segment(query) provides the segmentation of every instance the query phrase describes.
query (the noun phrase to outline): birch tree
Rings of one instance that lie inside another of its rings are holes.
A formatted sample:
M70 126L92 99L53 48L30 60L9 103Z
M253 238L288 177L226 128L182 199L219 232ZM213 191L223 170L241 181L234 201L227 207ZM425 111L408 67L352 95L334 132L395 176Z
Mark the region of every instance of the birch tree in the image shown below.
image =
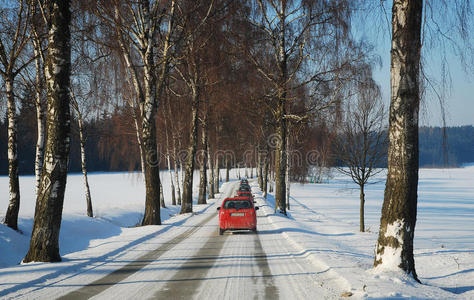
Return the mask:
M204 115L201 121L201 127L202 131L201 140L202 152L201 150L202 158L200 168L200 182L198 200L198 204L206 204L207 188L207 175L208 161L207 163L208 155L208 112L209 108L207 106L205 109Z
M376 249L374 266L382 266L400 268L417 280L413 251L413 243L417 209L418 161L418 117L420 98L420 69L421 31L423 4L422 0L407 1L403 0L396 0L393 2L392 15L391 75L391 97L389 117L389 127L388 170L380 228Z
M351 40L348 32L352 5L347 1L302 1L280 0L257 0L252 3L252 9L248 18L252 29L256 36L252 38L259 43L246 42L243 51L249 60L260 74L261 78L271 86L271 91L263 97L272 103L268 108L272 111L275 134L271 136L271 144L275 151L275 197L276 205L282 213L286 215L286 190L285 177L287 166L286 159L287 123L289 119L299 119L303 116L287 114L287 107L294 98L294 91L303 87L307 87L311 90L313 96L309 95L316 103L309 105L308 110L321 109L321 102L331 102L330 89L337 89L337 85L345 81L340 76L342 70L348 67L352 61L360 58L351 53ZM329 88L331 82L335 87Z
M454 47L454 54L459 55L467 67L472 57L467 57L463 54L466 49L472 50L472 42L467 25L471 23L472 7L470 1L457 0L449 3L442 1L425 2L421 0L394 0L392 5L391 66L390 70L391 78L391 94L388 135L389 139L388 154L388 170L378 239L375 254L374 267L389 269L397 268L412 276L418 282L413 252L415 227L417 214L417 194L419 155L418 136L419 109L421 94L422 69L420 65L423 42L429 41L431 45L436 41L443 45L446 40ZM429 86L431 81L425 81ZM441 49L445 56L445 49ZM459 46L464 43L463 47Z
M140 140L142 144L142 152L145 158L144 169L146 191L145 210L142 225L154 225L161 224L160 213L160 189L159 166L159 156L157 152L156 125L155 118L158 106L158 101L162 93L167 76L170 59L171 39L173 24L175 1L111 1L112 7L105 3L99 4L98 15L115 31L120 52L130 74L138 101L141 120Z
M88 179L87 166L87 162L85 146L86 142L86 137L84 129L84 114L81 110L80 105L72 88L71 91L71 105L76 114L77 118L79 133L79 137L81 160L81 169L83 174L84 184L84 192L85 192L87 216L89 217L93 217L93 211L92 202L89 183Z
M40 3L36 4L38 5L32 4L32 16L31 29L32 35L31 39L34 48L35 64L36 75L35 76L35 101L37 125L37 136L35 160L35 179L36 183L35 188L35 195L38 195L39 188L44 155L45 134L46 124L45 106L46 99L44 86L45 86L44 68L45 60L45 39L48 33L44 31L45 25L44 18L45 16L40 12L45 10L39 8Z
M68 157L70 145L70 91L69 93L71 52L70 41L70 31L69 27L71 18L70 7L70 2L65 0L50 1L47 7L49 11L48 32L48 51L45 69L48 93L47 136L45 156L41 179L40 187L36 203L35 214L29 250L23 261L28 262L36 261L51 262L61 261L59 250L59 236L67 174Z
M16 4L10 3L13 7L5 7L0 10L0 73L4 82L7 101L8 137L8 144L9 203L4 222L9 227L16 230L18 229L18 214L20 206L20 195L18 171L17 130L17 119L15 89L15 77L33 60L24 57L24 53L28 45L29 37L28 25L31 17L29 5L24 1L18 1Z
M183 39L183 55L184 59L175 68L181 79L187 87L191 101L191 118L189 138L189 142L184 173L182 195L181 214L192 212L192 197L193 175L197 147L198 129L198 123L201 98L206 84L204 52L208 41L210 33L208 21L210 14L215 10L214 1L206 1L202 3L189 2L190 7L188 7L184 10L181 18L183 28L185 28L185 35Z

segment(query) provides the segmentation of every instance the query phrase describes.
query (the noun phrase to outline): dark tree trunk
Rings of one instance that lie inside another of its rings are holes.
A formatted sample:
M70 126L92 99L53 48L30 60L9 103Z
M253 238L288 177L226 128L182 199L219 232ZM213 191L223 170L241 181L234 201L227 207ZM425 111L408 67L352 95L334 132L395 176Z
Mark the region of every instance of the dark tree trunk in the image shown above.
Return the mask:
M196 154L198 130L199 97L199 92L195 86L193 91L192 98L192 114L190 140L190 145L188 150L188 154L185 171L185 177L183 183L183 194L181 210L181 214L188 213L193 211L192 204L192 192L193 182L194 160Z
M389 121L388 171L378 239L374 266L383 265L400 268L417 279L413 254L413 242L417 211L418 159L418 117L420 97L419 90L419 73L421 42L420 38L423 4L423 0L394 0L392 11L392 38L391 61L391 99Z
M44 165L42 170L40 187L37 199L33 226L29 250L23 262L41 261L46 262L54 262L61 261L59 250L59 237L65 189L66 188L68 156L70 147L70 97L69 93L70 79L70 61L71 55L69 26L71 15L69 10L70 2L65 0L58 1L52 1L51 10L51 26L48 33L49 37L48 56L46 64L46 72L48 96L47 137Z
M226 161L225 159L226 165L226 182L229 182L230 178L230 168L231 170L230 160L229 162L227 155L226 157Z
M198 200L198 204L206 204L207 182L207 150L208 138L207 133L208 135L207 128L208 130L207 121L207 111L205 117L204 115L202 130L202 159L200 169L200 183Z
M20 195L18 171L17 132L17 120L15 99L13 89L13 76L8 76L11 78L6 78L5 83L7 95L7 105L8 127L8 153L9 175L9 190L10 198L4 222L7 226L15 230L18 230L18 216L20 204Z

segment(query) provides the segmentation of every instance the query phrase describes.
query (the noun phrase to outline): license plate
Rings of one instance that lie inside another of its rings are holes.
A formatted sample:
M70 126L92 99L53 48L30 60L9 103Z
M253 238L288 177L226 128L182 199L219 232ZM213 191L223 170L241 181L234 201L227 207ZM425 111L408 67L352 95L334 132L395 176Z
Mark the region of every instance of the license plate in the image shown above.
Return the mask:
M234 216L245 216L245 213L241 212L242 213L232 213L229 215Z

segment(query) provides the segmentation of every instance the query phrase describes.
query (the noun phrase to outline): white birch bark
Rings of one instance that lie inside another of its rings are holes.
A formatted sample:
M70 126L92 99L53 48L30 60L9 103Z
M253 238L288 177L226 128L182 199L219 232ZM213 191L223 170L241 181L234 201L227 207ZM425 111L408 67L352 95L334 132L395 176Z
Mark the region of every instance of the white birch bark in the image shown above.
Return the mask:
M41 63L42 59L41 50L37 48L41 47L40 46L38 40L34 46L34 53L36 57L35 61L36 73L35 82L36 80L35 97L35 102L37 125L37 137L35 159L35 178L36 182L35 187L35 193L37 197L40 183L41 171L43 163L44 152L45 132L45 117L43 104L42 102L41 91L43 87L43 81L41 77L42 71Z
M86 199L87 209L87 214L89 217L93 217L93 210L91 196L90 189L88 181L87 168L87 164L85 148L85 143L86 141L84 133L82 114L77 111L78 120L79 128L80 143L81 161L81 167L83 175L84 181L84 190Z
M15 97L13 91L13 78L9 78L7 77L5 81L5 85L7 97L7 107L8 127L7 131L8 137L8 153L9 175L9 203L5 218L5 224L11 228L17 230L18 228L17 222L20 203L20 196L19 181L18 168L17 145L17 119Z
M71 16L69 9L70 2L65 0L51 1L51 24L48 34L48 54L45 71L48 94L48 130L43 170L41 176L41 182L36 205L34 221L29 250L23 262L39 261L46 262L61 261L59 249L59 236L67 177L68 158L70 146L70 74L71 58L70 35L69 27Z

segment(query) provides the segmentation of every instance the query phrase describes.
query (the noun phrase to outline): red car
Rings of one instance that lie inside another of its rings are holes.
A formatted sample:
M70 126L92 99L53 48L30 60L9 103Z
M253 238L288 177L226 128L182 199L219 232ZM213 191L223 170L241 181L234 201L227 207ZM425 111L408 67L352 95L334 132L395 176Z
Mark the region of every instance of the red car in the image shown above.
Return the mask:
M253 196L251 192L245 191L237 191L238 197L248 197L252 200L253 200Z
M256 218L256 210L258 210L258 207L254 207L253 201L247 196L242 197L226 198L222 203L221 207L218 207L217 210L219 210L219 235L221 235L227 230L250 230L256 232L257 219Z

